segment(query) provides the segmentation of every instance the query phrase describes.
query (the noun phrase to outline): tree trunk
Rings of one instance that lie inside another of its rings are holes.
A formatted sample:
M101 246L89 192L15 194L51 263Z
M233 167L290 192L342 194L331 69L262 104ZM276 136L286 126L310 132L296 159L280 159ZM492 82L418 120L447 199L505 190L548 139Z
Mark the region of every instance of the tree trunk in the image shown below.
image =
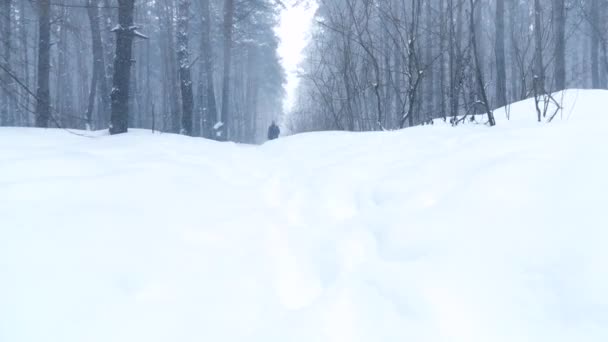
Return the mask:
M555 19L556 21L554 25L556 35L555 36L555 53L554 51L555 59L555 90L560 91L566 89L566 62L565 58L566 44L565 35L566 27L566 23L565 0L554 0Z
M487 114L490 126L495 126L496 122L490 105L488 99L485 89L485 84L483 74L482 66L478 56L479 52L478 51L476 30L475 19L475 9L477 4L477 0L470 0L470 28L472 51L474 57L477 81L479 89L485 110Z
M189 27L190 7L190 0L180 0L178 7L178 17L177 40L178 50L177 54L179 66L180 85L182 101L182 133L186 135L192 135L193 125L193 93L190 66L189 53L188 31Z
M440 102L440 106L441 116L445 119L447 115L446 98L446 52L446 42L447 36L446 32L445 15L445 5L444 0L439 0L440 14L440 28L439 46L440 56L439 61L440 65L439 70L439 88L440 86L439 92L441 97Z
M497 107L504 107L507 103L506 67L505 46L505 22L504 18L505 8L505 0L497 0L496 5L496 21L495 19L496 33L495 49L496 59L496 95Z
M21 58L23 59L23 80L26 87L30 88L30 56L28 47L28 40L29 36L28 27L29 26L26 20L22 17L19 18L20 37L22 54ZM29 126L31 123L29 110L21 107L21 117L20 124L24 126ZM22 0L20 8L21 13L24 13L26 5ZM22 96L29 98L30 94L24 89L22 89Z
M534 87L536 93L545 93L545 73L544 66L542 32L542 27L541 14L542 8L539 0L534 0L534 17L535 25L534 23L535 46L535 64Z
M0 33L2 38L0 39L2 50L0 54L0 63L10 68L11 46L11 0L0 0ZM7 89L0 89L0 126L10 125L10 96ZM0 71L0 82L8 87L9 83L11 83L6 75Z
M99 0L89 0L87 10L91 28L92 45L93 53L93 62L91 86L89 98L89 106L87 112L87 121L92 128L94 106L96 98L97 88L99 89L99 95L101 107L99 111L100 120L95 121L108 123L108 116L110 107L109 98L105 74L105 66L103 45L101 36L99 18Z
M167 48L165 52L166 56L165 61L166 65L167 77L166 83L168 83L168 100L170 104L171 129L170 131L174 133L180 133L181 121L178 90L179 85L177 69L175 67L177 64L175 51L174 26L174 0L167 0L163 2L165 22L166 28Z
M119 134L128 132L129 108L129 96L132 56L132 44L134 37L134 27L133 22L134 4L135 0L118 0L119 9L118 10L119 26L114 30L116 33L116 53L114 63L113 90L111 95L112 101L112 108L110 130L110 134Z
M207 100L206 117L203 118L205 124L204 125L205 136L209 138L215 138L213 132L213 127L218 119L213 74L214 70L213 63L213 57L211 39L211 25L210 4L209 0L202 0L201 5L203 14L201 51L204 65L206 82L206 96Z
M36 121L36 126L44 128L48 127L48 123L51 115L49 82L50 76L50 32L51 28L50 17L50 0L39 0L38 4L39 16L39 31L38 54L38 87L37 92Z
M103 0L103 17L104 21L101 26L103 29L102 36L104 59L104 74L103 78L104 86L106 90L104 93L102 90L102 96L105 96L106 115L103 119L103 125L107 127L110 123L111 107L110 89L112 84L112 78L114 73L113 66L115 47L115 36L112 32L113 25L112 24L112 16L113 10L110 4L110 0Z
M230 77L231 71L232 49L233 22L234 20L234 0L225 0L224 7L224 60L223 77L222 100L222 105L221 120L223 125L218 133L220 134L220 140L227 141L229 138L229 126L231 118L230 103Z
M590 25L591 33L590 31L591 39L591 61L592 83L592 88L597 89L601 88L600 75L600 63L599 59L600 39L599 35L600 21L600 15L599 17L600 7L599 0L591 0Z
M434 16L431 1L427 0L426 3L426 35L427 39L426 46L425 67L426 71L425 76L427 83L426 91L427 103L426 105L427 109L424 120L425 122L435 117L435 84L434 51L433 29L434 27L433 20Z

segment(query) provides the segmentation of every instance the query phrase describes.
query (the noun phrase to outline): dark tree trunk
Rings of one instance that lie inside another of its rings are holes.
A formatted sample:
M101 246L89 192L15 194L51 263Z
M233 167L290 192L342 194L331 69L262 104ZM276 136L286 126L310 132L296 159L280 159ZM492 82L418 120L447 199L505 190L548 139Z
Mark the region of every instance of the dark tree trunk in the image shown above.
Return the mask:
M193 123L193 94L189 56L189 48L188 35L190 11L190 0L180 0L178 7L178 21L177 36L178 54L179 72L182 101L182 132L186 135L192 135Z
M116 53L114 63L113 90L111 95L112 101L112 108L110 130L110 134L119 134L128 132L129 108L129 96L132 56L132 44L134 37L133 17L135 0L118 0L119 7L118 11L119 25L115 30L116 34Z
M497 0L496 5L496 39L495 43L496 65L496 102L497 107L504 107L507 103L506 67L505 46L505 22L504 18L505 8L505 0Z
M233 22L234 20L234 0L225 0L224 15L224 58L223 77L222 100L222 110L221 119L222 123L220 140L227 141L229 138L229 127L231 118L230 99L230 77L231 71L232 49Z
M50 76L50 31L51 27L50 18L50 0L41 0L38 2L39 18L39 31L38 54L38 81L36 113L36 126L44 128L48 127L49 120L51 115L49 82Z
M566 27L566 23L565 0L555 0L554 3L555 17L556 21L554 25L556 34L555 37L555 82L556 90L559 91L566 89L566 62L565 58L566 44L565 35Z

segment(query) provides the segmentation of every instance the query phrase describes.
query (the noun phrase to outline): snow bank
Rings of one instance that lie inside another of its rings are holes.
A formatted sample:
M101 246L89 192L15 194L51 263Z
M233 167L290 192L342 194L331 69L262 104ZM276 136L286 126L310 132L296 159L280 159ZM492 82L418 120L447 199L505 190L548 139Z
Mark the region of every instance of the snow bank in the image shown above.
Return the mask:
M550 125L537 124L530 101L511 106L512 122L500 120L497 128L469 125L454 128L437 125L385 133L317 133L285 138L259 147L241 146L138 131L123 136L83 138L58 130L0 129L0 342L271 341L493 341L608 341L608 219L605 213L608 188L608 144L606 108L608 91L569 91L564 97L564 120Z

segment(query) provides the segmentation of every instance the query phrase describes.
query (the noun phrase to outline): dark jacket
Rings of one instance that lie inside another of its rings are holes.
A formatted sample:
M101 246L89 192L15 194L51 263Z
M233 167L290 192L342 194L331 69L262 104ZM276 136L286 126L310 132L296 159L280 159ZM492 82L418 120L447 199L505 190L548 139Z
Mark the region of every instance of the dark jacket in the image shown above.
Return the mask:
M278 139L279 135L280 135L280 131L279 127L275 124L274 123L269 127L268 132L268 138L269 140L273 140Z

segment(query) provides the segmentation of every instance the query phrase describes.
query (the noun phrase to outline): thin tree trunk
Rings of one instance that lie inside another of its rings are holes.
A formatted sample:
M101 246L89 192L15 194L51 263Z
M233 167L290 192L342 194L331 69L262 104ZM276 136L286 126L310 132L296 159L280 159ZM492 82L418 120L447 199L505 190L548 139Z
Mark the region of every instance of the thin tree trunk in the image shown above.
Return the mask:
M180 0L178 7L178 19L177 38L178 52L177 52L179 67L180 85L182 100L182 132L186 135L192 135L193 125L193 95L192 82L190 68L188 35L190 11L190 0Z
M0 63L10 68L11 46L11 0L0 0L0 33L2 38L0 40L2 48ZM10 96L7 89L4 90L0 90L0 126L4 126L14 124L16 124L9 119L11 110L10 101ZM7 86L11 83L4 73L5 72L0 72L0 82Z
M534 84L535 92L540 93L544 93L545 89L545 79L544 60L543 56L542 25L541 16L542 8L539 0L534 0L534 17L535 25L534 23L535 46L535 67Z
M96 122L107 122L108 118L110 102L105 75L105 66L103 45L101 37L99 18L99 0L89 0L87 10L89 18L91 29L93 56L93 68L90 93L89 98L89 104L87 112L87 121L92 128L94 106L96 98L97 87L99 89L99 95L101 107L98 111L101 119Z
M216 99L213 74L214 72L212 46L210 37L211 25L210 4L210 0L201 0L202 14L203 14L201 51L204 65L206 82L206 115L203 119L205 124L204 125L205 136L209 138L215 138L213 132L213 126L217 122L218 118Z
M495 43L496 65L496 102L497 107L504 107L507 103L506 67L505 46L505 19L504 21L505 5L504 0L497 0L496 5L496 39Z
M435 117L435 93L434 86L435 78L434 57L433 22L433 18L434 18L431 0L426 0L426 32L428 41L426 43L426 49L425 64L426 72L425 76L427 83L426 91L427 101L427 108L426 115L424 119L425 122Z
M44 128L48 127L48 123L51 115L49 82L50 78L50 32L51 28L50 17L50 0L39 0L39 30L38 53L38 84L37 95L36 118L36 126Z
M566 27L566 23L565 0L555 0L554 3L555 17L556 21L554 25L556 34L555 39L555 81L556 90L559 91L566 89L566 61L565 57L566 45L565 35Z
M591 32L590 31L591 39L591 62L592 84L592 88L597 89L601 88L600 75L599 54L600 44L599 29L600 15L599 17L600 7L599 0L591 0L590 26Z
M232 50L233 39L232 38L233 32L234 10L234 0L225 0L224 7L224 58L223 77L222 100L222 110L221 119L222 123L220 140L226 141L229 139L231 114L230 105L230 76L231 72Z
M486 93L482 67L478 55L479 55L477 43L475 12L477 1L475 0L470 0L470 31L471 37L472 51L474 58L476 70L476 76L479 89L485 110L487 114L490 126L495 126L496 122L488 100L487 94Z

